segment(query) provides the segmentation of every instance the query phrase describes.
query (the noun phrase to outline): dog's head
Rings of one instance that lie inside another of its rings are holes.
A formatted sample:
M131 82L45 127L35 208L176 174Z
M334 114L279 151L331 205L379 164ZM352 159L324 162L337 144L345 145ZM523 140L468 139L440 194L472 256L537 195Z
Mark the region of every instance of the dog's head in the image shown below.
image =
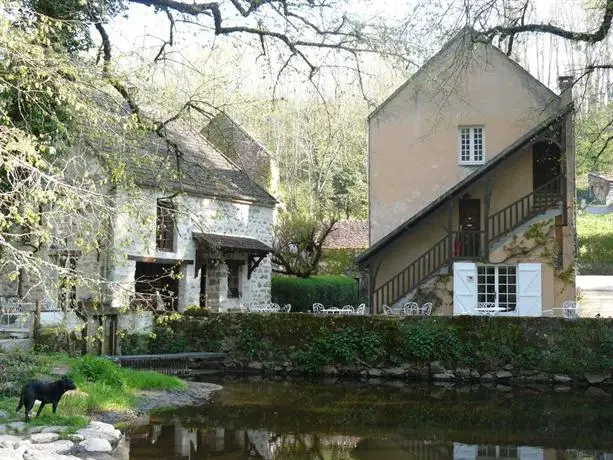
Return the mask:
M66 377L63 377L60 381L64 391L74 390L77 388L76 387L72 380Z

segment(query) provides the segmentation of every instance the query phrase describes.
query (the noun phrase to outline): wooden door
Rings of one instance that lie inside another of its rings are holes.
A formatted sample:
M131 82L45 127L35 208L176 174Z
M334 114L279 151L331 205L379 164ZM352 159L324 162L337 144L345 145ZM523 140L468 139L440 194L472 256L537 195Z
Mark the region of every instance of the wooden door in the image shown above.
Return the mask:
M480 256L481 236L481 232L480 199L475 199L467 198L459 200L459 251L456 251L456 256L471 258L476 258Z

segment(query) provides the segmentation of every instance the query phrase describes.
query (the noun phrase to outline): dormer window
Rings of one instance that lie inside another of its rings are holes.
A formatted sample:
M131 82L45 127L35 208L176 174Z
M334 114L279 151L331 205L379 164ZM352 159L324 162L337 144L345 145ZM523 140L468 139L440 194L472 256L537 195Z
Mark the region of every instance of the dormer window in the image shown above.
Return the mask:
M174 252L175 217L175 208L173 203L168 200L157 200L156 238L156 248L163 251Z
M459 129L459 165L479 165L484 163L485 157L484 126L461 126Z

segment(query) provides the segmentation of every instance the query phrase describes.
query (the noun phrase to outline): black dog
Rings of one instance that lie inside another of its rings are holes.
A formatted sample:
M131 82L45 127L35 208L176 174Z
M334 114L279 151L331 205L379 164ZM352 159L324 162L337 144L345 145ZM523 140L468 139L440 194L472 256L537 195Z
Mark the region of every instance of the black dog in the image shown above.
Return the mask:
M63 394L69 390L77 389L71 379L65 377L60 380L51 383L34 380L25 385L22 390L20 400L15 412L17 412L25 405L25 422L30 421L29 414L36 400L42 401L39 408L36 415L38 417L46 403L52 403L53 413L56 413L57 406Z

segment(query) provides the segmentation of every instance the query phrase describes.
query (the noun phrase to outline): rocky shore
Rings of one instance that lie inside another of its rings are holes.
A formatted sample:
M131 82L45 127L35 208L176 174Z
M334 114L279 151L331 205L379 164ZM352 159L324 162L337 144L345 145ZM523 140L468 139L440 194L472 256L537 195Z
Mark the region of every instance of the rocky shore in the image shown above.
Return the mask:
M68 426L33 426L20 421L9 421L2 423L3 419L8 420L10 414L0 411L0 460L114 460L127 458L127 450L123 449L125 438L121 431L115 428L114 424L122 422L126 424L140 423L147 412L156 409L198 405L207 401L215 391L221 390L221 386L202 382L187 382L187 389L179 391L144 391L139 394L139 401L135 409L127 412L106 412L92 415L92 420L87 426L71 433ZM58 411L61 415L61 402Z

